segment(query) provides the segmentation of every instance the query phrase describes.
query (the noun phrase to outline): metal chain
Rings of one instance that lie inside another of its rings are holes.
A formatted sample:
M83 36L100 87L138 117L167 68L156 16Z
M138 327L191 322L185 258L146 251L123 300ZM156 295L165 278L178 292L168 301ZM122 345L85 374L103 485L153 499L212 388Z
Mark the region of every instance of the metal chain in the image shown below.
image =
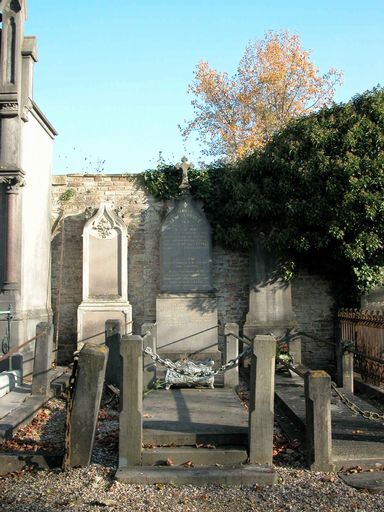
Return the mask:
M159 363L165 367L172 370L177 373L183 375L197 377L195 376L207 377L214 376L220 373L230 369L238 365L240 359L246 356L251 353L251 348L247 347L244 351L237 356L237 357L230 360L225 364L220 367L216 370L209 368L202 368L201 371L195 372L189 370L185 368L181 368L177 365L168 359L163 359L149 347L146 347L143 352L147 355L151 357L152 360Z
M331 386L341 401L353 412L359 414L365 418L369 420L376 421L384 421L384 414L380 414L376 412L372 411L365 411L339 390L334 382L332 381Z

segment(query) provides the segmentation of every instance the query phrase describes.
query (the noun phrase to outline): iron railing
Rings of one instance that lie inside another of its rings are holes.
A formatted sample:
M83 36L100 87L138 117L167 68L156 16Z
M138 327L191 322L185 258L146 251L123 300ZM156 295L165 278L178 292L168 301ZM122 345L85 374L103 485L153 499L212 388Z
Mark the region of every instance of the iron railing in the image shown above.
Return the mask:
M344 345L347 341L346 349L354 354L354 370L361 375L363 380L379 386L384 384L384 316L382 312L378 312L354 309L343 309L338 312L340 339Z

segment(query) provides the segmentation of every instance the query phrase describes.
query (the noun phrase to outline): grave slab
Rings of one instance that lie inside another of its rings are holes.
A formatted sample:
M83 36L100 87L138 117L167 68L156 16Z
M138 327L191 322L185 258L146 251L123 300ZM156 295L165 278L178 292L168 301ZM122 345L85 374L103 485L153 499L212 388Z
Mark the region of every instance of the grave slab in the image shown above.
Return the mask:
M214 389L215 390L191 388L190 389L153 390L145 398L143 404L143 432L144 444L163 445L172 444L178 446L211 443L216 446L227 445L247 446L248 438L248 413L233 390L228 388Z
M371 421L351 411L332 392L331 403L332 441L332 460L336 469L351 467L358 465L365 467L373 467L377 463L384 463L384 432L382 422ZM276 374L276 381L275 396L279 405L293 422L301 435L305 430L305 403L303 379L298 376L291 377L286 374ZM364 410L370 410L378 412L375 408L357 396L348 396ZM281 424L283 430L285 425Z
M371 491L384 491L384 472L381 471L371 472L365 472L350 474L343 474L339 475L342 480L349 486L359 489L367 489Z

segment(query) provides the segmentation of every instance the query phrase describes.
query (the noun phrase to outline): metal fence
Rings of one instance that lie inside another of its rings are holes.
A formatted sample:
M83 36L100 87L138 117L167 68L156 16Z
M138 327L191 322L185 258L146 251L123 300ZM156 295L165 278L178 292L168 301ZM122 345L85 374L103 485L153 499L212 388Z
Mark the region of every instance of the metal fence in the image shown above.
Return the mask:
M352 342L351 350L354 354L354 370L361 374L362 379L377 385L384 385L384 314L381 312L368 311L355 309L343 309L338 312L340 339L343 342Z

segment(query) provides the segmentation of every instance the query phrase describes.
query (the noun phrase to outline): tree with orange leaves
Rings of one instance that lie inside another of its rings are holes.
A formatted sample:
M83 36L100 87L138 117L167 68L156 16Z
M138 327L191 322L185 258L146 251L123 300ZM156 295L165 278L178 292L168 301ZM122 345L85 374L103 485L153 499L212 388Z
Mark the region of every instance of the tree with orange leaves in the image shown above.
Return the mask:
M283 128L293 118L307 114L332 103L336 85L341 83L342 74L339 70L331 69L325 74L321 75L310 59L310 53L302 48L299 36L285 31L276 32L268 31L264 38L248 44L234 76L230 77L227 72L219 72L211 68L206 61L199 62L194 73L194 79L187 91L194 96L192 103L196 117L180 130L185 140L193 132L197 132L199 141L209 148L203 151L208 155L221 157L232 162L244 157L266 144L271 138L274 132Z

